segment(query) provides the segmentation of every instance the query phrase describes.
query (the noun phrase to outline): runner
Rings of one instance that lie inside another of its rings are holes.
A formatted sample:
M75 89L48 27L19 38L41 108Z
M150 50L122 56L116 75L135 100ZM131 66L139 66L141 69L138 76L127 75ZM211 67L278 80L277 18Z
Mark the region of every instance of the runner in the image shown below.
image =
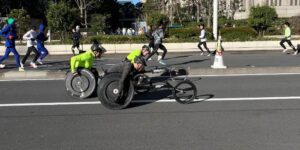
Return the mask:
M204 53L203 48L202 50L201 45L203 45L205 49L206 49L208 53L207 56L210 56L211 54L210 50L208 49L206 41L207 41L206 37L206 33L204 28L204 24L200 24L199 26L198 24L198 27L200 30L199 40L198 47L201 51L200 55L203 55Z
M295 48L291 42L291 31L289 22L285 22L284 25L285 30L284 31L284 38L280 41L280 45L281 45L283 49L283 53L285 53L287 50L284 44L286 41L290 47L295 51L293 54L293 55L297 55L299 53L297 49Z
M149 27L148 25L148 30L145 34L145 35L149 40L149 44L148 44L151 54L153 52L154 46L154 38L152 34L153 34L153 28L151 24ZM157 56L159 56L159 53L156 51ZM147 60L151 60L151 58L150 58Z
M23 40L26 40L27 42L27 50L26 54L22 60L21 66L25 66L24 65L27 59L30 55L31 52L34 52L35 54L34 58L33 59L31 63L30 61L30 67L35 68L37 68L37 65L35 63L39 56L39 53L35 47L36 45L36 27L34 26L32 26L30 30L26 33L23 36Z
M5 44L6 50L4 56L3 55L0 59L0 63L1 63L6 59L7 59L10 53L12 52L14 55L16 63L17 68L19 68L19 71L24 71L23 65L22 67L20 64L20 58L19 54L15 48L15 41L17 38L17 36L15 24L15 20L12 18L8 18L7 23L7 24L1 31L1 35L4 36L5 40ZM0 68L5 68L5 66L4 64L0 64Z
M71 31L73 32L72 35L73 44L71 50L72 48L72 52L74 56L76 55L75 53L75 49L76 47L80 55L81 51L82 52L79 48L80 43L80 39L82 38L80 31L80 26L76 26L76 28Z
M152 35L154 36L154 47L153 51L148 57L146 60L150 60L148 59L151 58L156 52L157 54L157 50L159 49L163 50L163 52L162 56L158 56L158 60L160 64L165 65L167 64L164 61L165 56L167 52L167 51L166 47L162 44L163 41L162 40L164 37L163 25L161 23L155 31L154 31Z
M39 32L37 36L37 49L40 54L40 56L37 60L38 63L42 65L43 64L42 60L48 55L48 50L45 48L44 43L47 39L48 41L48 37L46 36L45 35L45 28L47 25L47 23L45 19L39 26Z

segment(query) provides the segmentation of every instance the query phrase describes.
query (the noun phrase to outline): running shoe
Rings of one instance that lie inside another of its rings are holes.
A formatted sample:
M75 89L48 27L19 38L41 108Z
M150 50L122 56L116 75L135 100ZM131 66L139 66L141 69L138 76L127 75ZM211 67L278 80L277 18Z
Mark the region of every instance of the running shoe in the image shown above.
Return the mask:
M0 64L0 69L1 69L5 68L5 64Z
M30 65L30 67L35 68L37 68L37 65L35 63L31 62Z
M24 64L22 63L20 63L20 68L24 69Z
M299 51L297 50L291 55L298 55Z
M167 65L166 64L163 60L160 60L159 63L163 65Z
M24 68L19 67L19 72L24 72L25 71Z
M162 56L158 55L157 59L159 62L162 58Z
M287 52L288 49L284 49L282 52L284 53Z
M35 62L37 62L41 65L43 65L43 63L41 59L37 59L37 61Z

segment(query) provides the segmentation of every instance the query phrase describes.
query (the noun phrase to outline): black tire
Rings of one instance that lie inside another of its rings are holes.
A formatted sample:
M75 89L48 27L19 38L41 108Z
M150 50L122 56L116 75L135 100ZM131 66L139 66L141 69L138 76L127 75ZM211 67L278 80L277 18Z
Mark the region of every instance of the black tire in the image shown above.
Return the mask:
M67 74L65 80L65 87L67 92L70 96L83 99L86 98L90 97L95 91L97 84L97 82L94 74L90 71L86 69L83 69L79 71L79 74L74 75L73 73L69 72Z
M140 74L136 75L133 79L134 88L136 93L139 94L145 94L149 92L150 91L150 87L152 84L149 77L147 75L143 74ZM141 81L139 81L140 76L142 78L144 79Z
M100 101L105 108L116 110L125 108L129 105L133 98L134 94L134 88L132 83L130 79L127 79L125 82L122 96L119 96L118 92L119 82L121 75L120 73L112 73L105 75L101 80L100 85L99 83L97 91L99 101Z
M173 95L175 99L178 103L185 104L187 104L191 102L196 98L197 94L197 89L195 85L190 81L188 80L184 80L175 85L173 91Z

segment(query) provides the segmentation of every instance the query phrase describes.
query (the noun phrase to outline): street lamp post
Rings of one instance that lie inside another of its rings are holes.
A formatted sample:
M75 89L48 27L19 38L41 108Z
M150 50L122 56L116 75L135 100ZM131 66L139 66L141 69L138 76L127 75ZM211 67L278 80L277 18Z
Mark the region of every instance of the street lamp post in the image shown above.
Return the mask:
M217 39L218 33L217 35L218 31L218 0L214 0L213 3L213 35L215 40L217 40Z

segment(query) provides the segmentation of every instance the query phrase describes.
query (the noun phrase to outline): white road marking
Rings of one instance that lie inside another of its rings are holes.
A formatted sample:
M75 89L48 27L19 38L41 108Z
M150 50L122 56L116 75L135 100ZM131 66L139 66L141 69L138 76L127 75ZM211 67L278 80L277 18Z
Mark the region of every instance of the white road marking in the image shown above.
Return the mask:
M230 77L241 76L273 76L288 75L300 75L300 73L262 73L258 74L252 73L254 74L228 74L212 75L188 75L188 77L226 77L226 76ZM183 76L178 76L181 77L185 77Z
M0 80L0 82L5 82L20 81L53 81L60 80L64 80L64 78L51 78L47 79L10 79Z
M215 75L188 75L188 77L228 77L245 76L273 76L290 75L300 75L300 73L266 73L264 74L231 74ZM0 82L4 82L21 81L49 81L64 80L64 78L49 78L47 79L10 79L0 80ZM176 76L179 78L184 78L187 76ZM116 65L114 64L105 64L108 65ZM162 76L157 76L160 77Z
M107 65L109 65L112 66L117 64L104 64Z
M235 98L220 98L202 99L195 99L194 102L198 102L202 101L206 102L215 101L254 101L273 100L300 100L300 96L288 96L286 97L253 97ZM0 107L16 107L35 106L52 106L71 105L90 105L101 104L100 101L87 101L85 102L58 102L40 103L16 103L0 104ZM161 99L159 100L136 100L131 102L134 103L145 103L164 102L176 102L176 100L172 99Z

